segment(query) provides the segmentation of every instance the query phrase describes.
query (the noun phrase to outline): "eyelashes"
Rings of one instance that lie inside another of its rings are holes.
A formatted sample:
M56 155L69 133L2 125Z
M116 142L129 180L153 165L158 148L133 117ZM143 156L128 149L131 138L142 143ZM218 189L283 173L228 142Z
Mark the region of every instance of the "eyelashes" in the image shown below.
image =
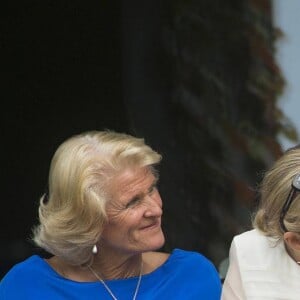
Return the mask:
M157 187L156 184L153 184L149 189L146 195L138 195L131 199L125 206L125 208L128 208L133 207L140 203L144 198L147 195L151 196L153 193L157 191Z
M126 204L125 208L129 208L134 206L140 202L141 200L141 198L139 197L135 197Z

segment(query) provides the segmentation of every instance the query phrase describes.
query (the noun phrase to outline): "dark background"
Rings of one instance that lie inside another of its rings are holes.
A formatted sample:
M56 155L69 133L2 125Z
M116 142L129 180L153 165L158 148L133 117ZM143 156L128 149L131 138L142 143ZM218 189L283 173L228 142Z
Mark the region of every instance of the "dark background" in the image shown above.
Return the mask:
M50 160L56 148L63 140L71 135L85 130L111 128L115 130L128 131L127 116L122 97L121 34L121 6L111 1L86 2L78 1L12 1L5 8L3 4L0 9L1 91L1 196L0 238L1 242L0 265L9 264L26 256L30 250L30 244L25 240L30 236L32 224L37 221L37 203L47 184L47 176Z
M162 123L169 118L165 113L161 100L165 95L170 82L170 71L166 70L168 63L163 57L160 33L161 23L168 22L162 16L166 11L159 1L133 1L129 7L126 3L111 1L36 1L14 1L1 7L0 11L1 17L0 45L1 55L1 93L2 105L1 114L2 132L1 155L1 188L2 193L0 225L0 269L2 276L10 266L36 251L30 240L32 226L37 222L37 211L39 199L46 189L49 166L51 158L58 145L69 136L83 131L109 129L133 134L142 137L162 154L164 146L169 140L161 141L166 137L170 137L167 126Z
M276 137L280 131L295 139L295 132L289 123L286 129L281 121L282 114L277 106L277 99L285 84L274 58L277 33L272 21L272 2L268 0L260 1L243 0L159 1L43 1L26 1L12 1L0 7L1 95L1 146L0 277L12 265L35 251L30 241L31 228L37 221L38 199L45 191L50 160L57 146L69 136L87 130L108 128L142 137L163 156L160 172L160 189L164 204L163 226L166 236L165 252L175 247L201 251L217 265L228 255L228 249L233 235L249 228L251 212L257 204L256 187L262 173L282 152Z

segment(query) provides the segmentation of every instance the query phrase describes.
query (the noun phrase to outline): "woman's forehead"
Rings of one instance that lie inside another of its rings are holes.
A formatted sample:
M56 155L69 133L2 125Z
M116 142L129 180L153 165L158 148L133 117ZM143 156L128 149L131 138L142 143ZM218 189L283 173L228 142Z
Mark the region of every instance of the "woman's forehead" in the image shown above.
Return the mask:
M112 181L111 190L113 194L119 198L126 198L126 196L135 192L141 192L144 190L149 188L153 183L156 179L151 169L145 167L143 168L127 169L115 177Z

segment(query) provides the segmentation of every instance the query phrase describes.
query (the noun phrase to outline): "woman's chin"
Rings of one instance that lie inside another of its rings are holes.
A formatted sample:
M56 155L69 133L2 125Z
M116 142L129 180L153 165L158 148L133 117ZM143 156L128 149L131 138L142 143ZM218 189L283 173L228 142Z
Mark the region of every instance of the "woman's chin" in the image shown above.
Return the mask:
M152 251L160 249L165 243L165 239L163 234L161 234L161 236L156 238L156 239L152 241L154 242L150 244L152 245L148 245L152 248L149 250L153 250Z

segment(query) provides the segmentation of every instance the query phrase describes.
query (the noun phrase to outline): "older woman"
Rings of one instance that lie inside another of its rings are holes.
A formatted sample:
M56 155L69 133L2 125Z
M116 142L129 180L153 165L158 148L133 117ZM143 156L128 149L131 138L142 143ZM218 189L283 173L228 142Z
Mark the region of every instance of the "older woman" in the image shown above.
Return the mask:
M222 300L248 299L277 299L296 300L300 299L300 202L300 148L295 147L287 151L274 165L265 175L261 187L261 199L260 206L255 216L253 224L254 229L234 237L230 250L229 263L229 267L223 288L222 296Z
M40 202L39 213L40 224L34 229L34 242L52 255L47 259L35 254L13 267L6 275L0 284L0 299L44 299L195 299L219 300L221 287L219 276L211 262L199 253L175 249L169 254L156 251L164 245L164 235L161 228L162 202L157 187L158 176L155 167L160 161L161 156L145 144L143 140L129 135L108 131L99 132L93 131L74 136L66 140L57 150L51 162L49 178L49 194L43 196Z

